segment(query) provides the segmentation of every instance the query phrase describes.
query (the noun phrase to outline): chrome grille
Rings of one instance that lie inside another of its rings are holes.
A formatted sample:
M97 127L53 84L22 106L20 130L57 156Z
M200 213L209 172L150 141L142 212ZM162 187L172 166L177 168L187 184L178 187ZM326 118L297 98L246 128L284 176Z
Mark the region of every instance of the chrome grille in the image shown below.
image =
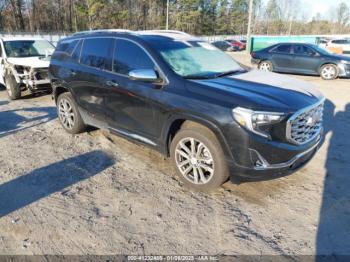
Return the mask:
M287 139L291 142L295 144L305 144L313 139L319 134L322 129L322 121L323 115L324 99L318 103L310 107L308 107L297 112L293 115L290 118L287 122Z

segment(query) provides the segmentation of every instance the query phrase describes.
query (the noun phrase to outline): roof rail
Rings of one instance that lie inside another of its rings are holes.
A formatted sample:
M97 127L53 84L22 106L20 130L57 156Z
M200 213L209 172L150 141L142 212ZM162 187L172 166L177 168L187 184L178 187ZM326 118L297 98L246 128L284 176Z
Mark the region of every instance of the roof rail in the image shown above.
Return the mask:
M168 33L179 34L188 36L192 36L191 35L185 32L180 31L176 30L145 30L141 31L135 31L135 33L142 33L140 34L145 33Z
M73 34L73 36L88 34L97 33L115 32L131 33L134 31L123 29L99 29L97 30L93 30L81 31Z

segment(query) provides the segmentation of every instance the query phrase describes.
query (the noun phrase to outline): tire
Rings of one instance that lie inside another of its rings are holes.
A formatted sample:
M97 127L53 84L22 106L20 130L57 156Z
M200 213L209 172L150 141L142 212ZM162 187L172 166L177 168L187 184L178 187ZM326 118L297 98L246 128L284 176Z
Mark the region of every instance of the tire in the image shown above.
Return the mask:
M337 78L339 74L339 71L337 66L333 64L326 64L322 66L320 70L320 76L325 80L333 80Z
M191 189L199 191L207 191L221 186L229 178L229 172L223 151L219 142L213 132L207 128L198 124L189 123L189 126L186 122L183 126L176 134L171 143L170 150L171 158L179 177L184 184ZM194 150L190 152L193 144L195 145ZM191 155L193 151L195 154Z
M11 74L10 74L5 77L5 85L7 92L8 96L10 99L11 100L15 100L21 98L21 91L20 86L16 81L15 77Z
M78 107L73 98L71 94L72 93L67 92L66 93L62 93L57 99L57 113L59 117L60 122L62 126L68 133L73 134L77 134L82 132L86 130L86 126L79 112Z
M272 62L271 62L267 60L263 60L265 61L261 61L258 66L258 69L265 71L267 71L272 72L273 70L273 66Z

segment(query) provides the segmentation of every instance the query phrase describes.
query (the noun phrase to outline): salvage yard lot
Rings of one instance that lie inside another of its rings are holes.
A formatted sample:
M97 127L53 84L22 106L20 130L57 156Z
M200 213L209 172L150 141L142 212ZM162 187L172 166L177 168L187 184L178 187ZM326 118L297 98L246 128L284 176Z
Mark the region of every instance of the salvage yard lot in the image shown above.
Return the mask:
M227 183L221 188L211 193L190 192L180 184L169 161L150 149L129 142L100 130L94 130L75 136L67 134L58 122L55 108L50 96L27 97L21 100L9 102L5 91L0 92L0 254L229 254L333 254L350 254L350 141L349 137L350 123L350 79L324 81L317 77L289 75L314 83L327 98L324 113L326 138L319 152L308 165L293 175L275 180L237 184ZM249 66L249 57L243 53L234 53L234 58Z

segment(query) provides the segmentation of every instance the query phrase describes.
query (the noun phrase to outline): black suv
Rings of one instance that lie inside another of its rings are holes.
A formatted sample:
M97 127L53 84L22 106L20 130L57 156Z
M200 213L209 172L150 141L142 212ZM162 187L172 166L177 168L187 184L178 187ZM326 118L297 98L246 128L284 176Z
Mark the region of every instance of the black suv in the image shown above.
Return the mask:
M79 33L60 41L52 57L49 71L53 88L53 96L56 102L59 118L65 130L73 134L81 132L89 125L109 130L117 134L150 146L171 157L180 177L185 184L195 189L203 190L218 187L229 178L240 177L259 179L282 175L295 170L310 160L317 150L322 131L322 115L324 98L315 88L302 81L273 73L247 69L241 66L228 55L208 43L184 33L175 31L142 31L138 32L114 30L104 30Z

